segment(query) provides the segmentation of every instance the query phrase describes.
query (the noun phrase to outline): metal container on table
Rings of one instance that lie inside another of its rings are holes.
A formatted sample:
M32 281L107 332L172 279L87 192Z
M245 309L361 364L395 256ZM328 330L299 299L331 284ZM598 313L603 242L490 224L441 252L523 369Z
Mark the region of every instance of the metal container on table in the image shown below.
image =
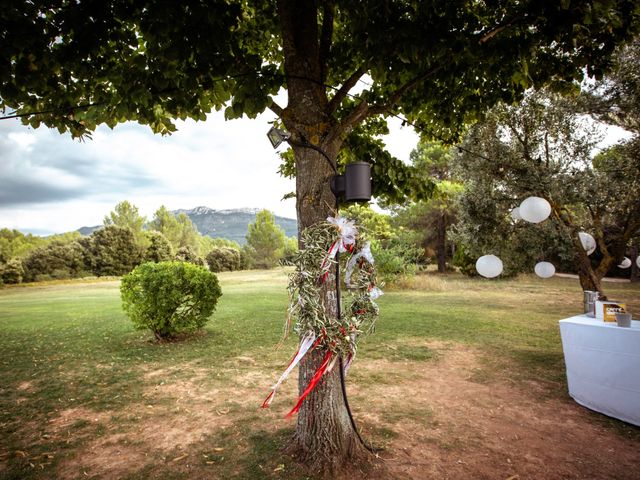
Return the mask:
M591 317L595 317L595 310L596 302L599 297L599 291L583 291L583 300L584 312L586 316Z

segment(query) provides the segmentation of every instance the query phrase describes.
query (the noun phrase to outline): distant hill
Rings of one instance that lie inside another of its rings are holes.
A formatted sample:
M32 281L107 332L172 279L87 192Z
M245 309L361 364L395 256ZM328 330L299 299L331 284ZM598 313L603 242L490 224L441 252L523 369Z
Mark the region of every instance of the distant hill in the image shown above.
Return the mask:
M245 237L247 233L249 224L255 222L256 213L261 209L239 209L215 210L204 206L200 206L192 209L181 209L173 211L174 214L185 213L191 220L202 235L206 235L215 238L224 238L235 241L242 245L245 243ZM277 216L275 218L276 223L284 229L286 236L291 237L297 237L297 221L293 219ZM103 225L88 227L86 226L76 230L83 235L89 235Z
M102 227L102 225L96 225L98 226L93 226L89 227L85 226L82 227L77 230L81 235L87 236L91 235L94 231Z
M203 235L207 235L213 238L224 238L244 244L249 224L255 222L256 213L261 209L241 209L215 210L205 206L201 206L188 210L181 209L172 212L175 214L185 213L197 227L199 232ZM276 224L282 227L288 237L297 237L297 221L294 219L276 216L275 218Z

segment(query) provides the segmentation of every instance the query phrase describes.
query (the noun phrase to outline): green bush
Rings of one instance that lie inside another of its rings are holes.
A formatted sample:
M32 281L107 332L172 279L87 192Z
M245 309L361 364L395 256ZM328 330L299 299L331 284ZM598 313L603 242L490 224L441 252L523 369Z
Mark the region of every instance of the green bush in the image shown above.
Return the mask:
M45 246L38 248L29 253L24 260L24 281L40 281L44 279L66 279L76 277L82 272L85 272L85 251L82 245L76 241L65 243L55 241Z
M0 276L3 283L10 284L22 283L24 275L24 268L22 264L22 260L18 258L12 258L4 265L0 269Z
M454 255L453 260L453 265L459 268L460 272L468 276L479 276L475 268L475 263L477 259L470 255L464 245L460 244L457 249Z
M4 284L17 284L23 281L24 270L23 265L21 260L17 258L12 258L5 264L0 266L0 281Z
M214 247L209 253L206 258L206 261L211 271L215 272L230 271L235 271L240 269L241 265L241 254L239 250L231 247Z
M140 265L123 277L120 288L124 311L132 321L137 329L150 329L158 340L165 340L181 333L192 332L203 327L215 309L218 299L222 294L216 276L205 268L185 262L162 262L158 263L149 262Z
M93 273L98 276L116 276L123 275L131 271L134 267L140 263L141 257L141 252L137 244L133 233L130 228L113 225L109 225L93 232L89 238L89 240L84 243Z
M148 245L144 253L144 261L157 262L172 260L174 255L172 246L168 239L161 233L156 231L144 231L144 237L148 244Z
M189 246L184 246L179 248L176 252L175 256L175 260L181 262L187 262L199 266L205 266L205 262L203 258L197 253L193 247Z
M411 276L415 274L422 259L422 251L413 245L401 242L386 242L372 241L372 252L375 260L378 273L384 282L392 282L397 276Z

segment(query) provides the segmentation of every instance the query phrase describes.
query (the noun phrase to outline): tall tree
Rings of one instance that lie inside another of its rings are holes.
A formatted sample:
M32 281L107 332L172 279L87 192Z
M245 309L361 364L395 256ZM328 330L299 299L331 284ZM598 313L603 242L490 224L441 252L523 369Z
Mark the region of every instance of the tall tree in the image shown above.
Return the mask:
M402 114L428 134L448 139L457 135L464 125L499 100L514 101L531 85L572 83L586 72L599 76L608 65L608 57L615 45L637 31L640 6L636 0L542 1L499 0L495 2L374 0L357 1L349 0L226 0L170 2L156 0L70 1L55 3L38 0L31 2L5 2L0 10L1 29L0 68L0 107L14 108L33 127L43 124L80 136L89 134L98 124L136 120L163 134L174 130L173 118L205 119L208 111L225 108L226 118L253 117L269 107L290 133L294 156L288 168L296 177L296 205L300 230L323 220L330 214L335 201L327 180L347 161L355 157L372 163L374 194L396 200L430 194L431 184L415 180L415 171L387 153L377 135L387 130L383 115ZM300 412L291 451L313 468L324 470L342 466L361 450L340 396L340 379L335 371L306 400ZM304 389L324 356L316 350L301 364L300 389ZM286 107L278 105L272 97L283 87L288 95ZM336 309L328 284L322 297L330 312ZM351 91L366 76L367 87L357 95Z
M255 222L248 225L248 232L246 236L248 251L251 258L252 266L259 268L273 268L277 263L279 259L283 256L285 244L285 232L280 226L275 223L275 216L269 210L262 210L256 214Z
M143 233L143 229L146 222L146 217L140 215L137 207L133 205L128 201L124 200L116 205L113 211L112 211L105 217L103 222L104 226L114 225L124 227L128 227L133 233L136 243L141 248L147 247L147 240Z
M161 233L163 235L170 241L176 249L180 246L173 243L178 243L179 231L178 222L174 214L169 211L163 204L155 212L149 225L151 229Z
M86 250L88 254L93 272L98 276L114 276L123 275L131 271L141 260L141 252L136 243L133 233L128 227L123 227L114 225L110 225L99 229L92 233L86 245Z
M449 244L448 235L449 231L456 220L456 200L463 188L462 184L453 177L452 168L452 154L450 149L437 142L429 142L423 141L410 153L410 158L414 166L425 175L435 180L435 189L432 198L412 203L396 210L397 217L395 222L420 231L422 247L435 247L438 267L438 271L443 274L446 270L446 262Z
M181 213L176 216L163 205L155 212L149 225L151 229L159 232L167 238L175 250L177 250L182 247L189 247L198 253L200 250L199 232L191 220L185 213Z

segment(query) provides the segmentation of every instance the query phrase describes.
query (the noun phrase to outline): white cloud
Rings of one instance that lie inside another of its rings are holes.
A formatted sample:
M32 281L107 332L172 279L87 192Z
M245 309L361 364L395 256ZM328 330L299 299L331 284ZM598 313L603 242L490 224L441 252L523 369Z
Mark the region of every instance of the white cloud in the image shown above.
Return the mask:
M178 122L178 132L166 137L155 135L146 127L131 123L120 125L112 131L106 127L99 127L90 140L80 142L56 131L44 128L33 130L14 121L5 121L0 124L0 226L32 231L60 232L101 223L104 216L120 201L126 199L138 206L142 213L150 217L162 203L172 209L204 205L217 209L249 207L267 208L282 216L295 217L295 204L293 200L281 201L282 196L295 188L294 182L280 177L277 173L279 158L266 138L270 117L264 115L255 120L241 120L225 122L221 113L211 115L206 122Z
M36 142L35 136L29 133L19 132L13 132L8 135L8 138L18 145L19 148L23 150L30 150L32 145Z
M82 226L99 224L118 202L127 199L149 218L161 204L170 209L187 208L203 205L216 209L243 208L266 208L282 216L295 218L295 199L282 201L282 196L295 190L295 182L281 177L277 172L280 160L266 137L273 115L265 113L254 120L244 119L225 122L222 112L210 114L206 122L177 122L178 132L166 137L153 134L148 127L132 123L121 124L113 130L100 126L88 141L81 142L47 128L32 129L12 120L0 121L0 226L41 233L74 230ZM394 118L389 122L394 133L384 140L392 154L406 161L418 138L409 127L401 128Z

